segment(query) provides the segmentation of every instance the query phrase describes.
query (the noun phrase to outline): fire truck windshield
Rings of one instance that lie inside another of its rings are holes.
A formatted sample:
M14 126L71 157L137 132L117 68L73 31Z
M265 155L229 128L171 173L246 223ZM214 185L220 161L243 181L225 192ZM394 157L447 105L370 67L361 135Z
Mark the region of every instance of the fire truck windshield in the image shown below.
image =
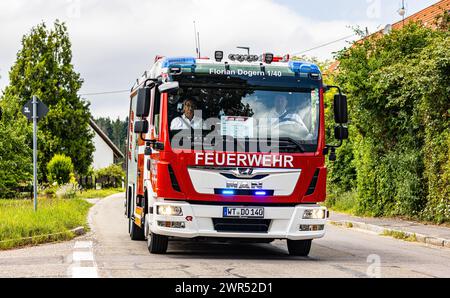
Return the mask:
M253 88L216 88L184 87L175 95L169 95L168 115L171 144L173 148L225 151L238 151L259 152L280 150L286 152L314 152L317 147L319 120L319 88L297 89L291 92L285 91L260 90Z

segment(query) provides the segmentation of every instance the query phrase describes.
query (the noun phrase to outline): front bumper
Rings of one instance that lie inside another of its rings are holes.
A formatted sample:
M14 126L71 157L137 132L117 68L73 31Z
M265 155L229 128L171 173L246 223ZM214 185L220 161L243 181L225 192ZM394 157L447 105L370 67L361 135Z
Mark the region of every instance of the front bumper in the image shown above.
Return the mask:
M326 217L322 219L303 219L303 215L306 210L317 209L324 210L325 214L328 214L326 208L316 205L299 205L292 207L279 207L265 206L265 211L264 219L269 222L267 232L255 232L241 231L233 232L216 230L213 219L223 219L223 208L230 205L196 205L185 202L165 201L157 201L153 209L155 213L148 218L149 222L149 228L152 233L169 236L186 238L207 237L234 238L286 239L295 240L302 240L320 238L324 236L325 232ZM156 214L159 205L181 207L183 212L183 216L169 216ZM161 223L176 223L177 227L168 227ZM309 226L319 227L319 230L304 230Z

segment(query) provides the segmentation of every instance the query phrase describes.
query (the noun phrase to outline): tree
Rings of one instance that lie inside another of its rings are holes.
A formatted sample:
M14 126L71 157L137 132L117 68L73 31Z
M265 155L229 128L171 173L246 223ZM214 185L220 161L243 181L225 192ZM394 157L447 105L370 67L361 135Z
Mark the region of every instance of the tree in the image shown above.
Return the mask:
M27 124L26 117L18 117L19 109L18 100L5 95L0 101L0 108L2 111L2 117L0 121L0 198L8 198L12 197L19 191L31 185L33 164L32 166L32 153L30 146L32 135L31 126Z
M77 94L81 87L83 81L72 65L71 45L65 24L56 20L52 29L48 29L46 25L42 23L31 29L30 33L24 36L22 40L22 49L18 52L16 61L9 72L10 84L5 90L5 99L16 101L20 107L34 95L38 96L49 108L49 114L39 122L39 130L40 138L45 141L39 142L39 168L42 178L46 178L46 165L55 154L60 153L70 157L74 164L75 171L79 174L85 174L92 162L92 155L94 148L92 140L93 134L89 127L90 112L89 103L80 98Z

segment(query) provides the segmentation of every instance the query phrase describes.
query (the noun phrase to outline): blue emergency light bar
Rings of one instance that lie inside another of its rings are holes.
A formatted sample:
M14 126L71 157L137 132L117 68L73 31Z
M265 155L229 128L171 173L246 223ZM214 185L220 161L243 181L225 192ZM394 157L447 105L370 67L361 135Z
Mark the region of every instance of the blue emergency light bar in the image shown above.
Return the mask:
M162 63L162 68L168 68L171 66L180 66L178 65L194 66L196 63L196 59L193 57L169 57L164 59Z
M289 61L288 65L290 69L294 72L298 73L302 72L305 73L320 73L320 71L317 65L305 62L299 61Z

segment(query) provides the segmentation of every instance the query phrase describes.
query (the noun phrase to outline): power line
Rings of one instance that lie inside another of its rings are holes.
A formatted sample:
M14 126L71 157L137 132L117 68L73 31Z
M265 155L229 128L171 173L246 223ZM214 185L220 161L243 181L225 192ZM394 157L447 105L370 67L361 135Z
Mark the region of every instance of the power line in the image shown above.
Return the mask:
M328 42L324 44L319 45L309 49L294 53L291 55L294 56L299 54L303 54L310 51L327 46L334 43L344 40L351 37L355 36L357 34L351 34L353 35L346 36L339 39ZM95 93L91 93L79 94L81 96L87 96L104 95L109 94L128 93L131 91L127 89L127 90L108 91ZM195 25L195 20L194 22L194 27Z
M128 93L131 91L128 89L126 90L109 91L108 91L93 93L78 94L80 95L78 96L89 96L100 95L113 94L124 93Z
M319 45L309 49L294 53L291 55L293 56L306 53L307 52L320 48L324 47L329 45L346 39L352 37L356 35L357 34L353 34L348 36L329 42L328 42L324 44Z

